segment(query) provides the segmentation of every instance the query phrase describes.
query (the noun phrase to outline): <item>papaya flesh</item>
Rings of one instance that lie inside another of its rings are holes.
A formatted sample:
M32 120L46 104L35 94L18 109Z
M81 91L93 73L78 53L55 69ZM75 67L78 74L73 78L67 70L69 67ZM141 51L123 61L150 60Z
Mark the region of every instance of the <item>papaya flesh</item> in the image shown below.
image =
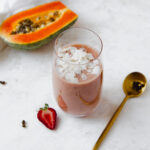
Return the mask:
M79 16L64 5L64 4L59 1L55 1L53 2L52 2L35 7L18 13L9 17L1 24L0 29L0 37L10 46L14 48L21 49L34 49L38 48L47 43L53 38L55 37L61 32L68 28L72 25L74 24L78 17Z

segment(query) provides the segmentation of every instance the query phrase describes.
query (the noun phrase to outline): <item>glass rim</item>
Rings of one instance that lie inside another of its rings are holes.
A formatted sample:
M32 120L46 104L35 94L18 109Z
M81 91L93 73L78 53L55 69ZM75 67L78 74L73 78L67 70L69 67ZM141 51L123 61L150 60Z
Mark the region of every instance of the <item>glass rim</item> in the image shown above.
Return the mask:
M100 50L98 54L92 61L93 61L100 57L101 54L103 49L103 43L99 35L94 31L90 29L83 27L72 27L60 33L56 38L54 44L54 48L55 54L60 60L61 58L61 62L62 61L66 63L69 63L73 65L84 65L89 63L90 62L84 63L79 63L77 64L62 60L62 59L63 58L59 57L57 52L58 48L57 44L59 39L62 35L63 34L70 31L71 30L76 29L80 29L91 32L92 33L96 36L97 36L100 42L101 46Z

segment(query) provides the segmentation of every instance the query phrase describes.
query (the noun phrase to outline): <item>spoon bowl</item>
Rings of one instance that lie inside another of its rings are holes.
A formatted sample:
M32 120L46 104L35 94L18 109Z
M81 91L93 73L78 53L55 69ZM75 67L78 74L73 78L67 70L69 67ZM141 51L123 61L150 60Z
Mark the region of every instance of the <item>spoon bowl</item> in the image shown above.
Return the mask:
M142 73L138 72L133 72L129 74L125 79L123 85L123 89L125 93L128 97L136 97L141 95L144 91L146 87L147 82L146 78Z

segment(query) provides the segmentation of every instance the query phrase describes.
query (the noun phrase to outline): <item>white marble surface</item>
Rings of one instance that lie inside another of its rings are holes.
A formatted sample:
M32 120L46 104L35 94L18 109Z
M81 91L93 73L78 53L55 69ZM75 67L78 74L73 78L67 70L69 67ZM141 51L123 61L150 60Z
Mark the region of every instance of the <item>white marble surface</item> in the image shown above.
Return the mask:
M149 84L150 78L150 1L146 0L93 0L61 0L79 15L79 18L75 26L87 27L97 32L102 38L104 45L103 53L104 73L104 79L102 101L96 112L90 116L85 118L73 118L63 113L58 107L52 97L51 82L51 63L53 48L53 41L36 51L20 51L7 47L0 42L0 47L6 47L0 50L0 80L5 80L8 84L5 86L0 85L0 150L66 150L91 150L95 142L115 110L125 96L122 90L122 83L125 76L132 71L139 71L145 74ZM129 100L108 136L101 147L101 150L149 150L150 144L150 86L148 85L144 94L138 98ZM46 101L49 105L57 110L59 119L57 129L54 131L49 130L42 125L36 118L38 108L44 105ZM31 7L39 3L43 3L45 1L39 0L29 2L32 0L22 0L23 4L22 5L21 0L0 0L0 10L1 20L13 12L23 7ZM24 118L27 122L29 126L25 129L21 127L21 122Z

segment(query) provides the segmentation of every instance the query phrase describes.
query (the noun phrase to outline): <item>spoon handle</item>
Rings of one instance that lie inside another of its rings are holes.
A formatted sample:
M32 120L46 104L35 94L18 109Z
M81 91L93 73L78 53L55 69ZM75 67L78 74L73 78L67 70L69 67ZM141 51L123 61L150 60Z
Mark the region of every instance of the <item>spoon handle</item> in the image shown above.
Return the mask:
M98 139L94 147L93 146L93 150L98 150L99 147L107 134L111 128L115 121L119 115L128 98L128 96L126 96L120 105L115 112L110 120L107 125Z

